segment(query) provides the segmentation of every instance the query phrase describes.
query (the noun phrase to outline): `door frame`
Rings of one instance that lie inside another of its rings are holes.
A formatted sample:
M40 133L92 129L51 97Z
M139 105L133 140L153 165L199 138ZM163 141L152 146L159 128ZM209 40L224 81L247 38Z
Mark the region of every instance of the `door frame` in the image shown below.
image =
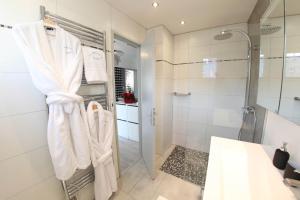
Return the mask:
M118 174L118 178L121 177L120 160L119 137L118 139L117 117L116 108L116 97L115 88L116 90L115 83L115 72L114 51L114 40L117 38L125 41L130 43L138 48L138 55L141 53L141 44L136 43L125 37L121 34L115 31L112 31L111 38L111 57L112 69L111 67L112 81L112 110L114 114L115 134L115 138L117 154L117 162L118 168L117 166ZM141 103L142 105L141 98L141 58L138 56L137 76L138 95L138 99L139 129L139 150L142 160L142 141L141 143L142 137L142 114Z

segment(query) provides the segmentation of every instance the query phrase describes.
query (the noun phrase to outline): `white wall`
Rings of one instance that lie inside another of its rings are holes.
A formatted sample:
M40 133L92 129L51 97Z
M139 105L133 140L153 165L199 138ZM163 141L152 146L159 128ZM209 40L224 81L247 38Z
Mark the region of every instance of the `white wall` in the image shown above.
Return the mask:
M283 142L287 142L288 144L287 148L289 153L290 153L290 160L297 163L299 168L300 166L300 153L299 149L300 133L300 127L297 125L270 111L268 111L267 115L266 120L263 139L263 144L272 146L276 148L280 148L282 146Z
M239 34L234 33L233 38L222 41L216 41L213 37L225 29L241 29L247 32L247 24L245 23L192 32L185 34L176 35L174 43L174 91L184 93L191 92L191 96L183 97L174 97L173 106L173 143L190 148L206 152L209 152L210 136L216 136L237 139L238 133L241 126L242 117L241 108L244 104L247 70L247 60L234 60L237 59L247 59L247 41ZM204 62L207 58L212 62Z
M162 156L172 144L172 137L173 105L173 98L172 94L173 90L173 65L171 64L173 61L173 37L167 29L162 26L154 28L155 33L156 63L156 69L155 67L156 74L155 78L156 88L155 92L156 100L156 148L156 152Z
M13 40L10 30L0 29L0 41L1 45L0 50L1 55L0 60L0 155L0 200L33 200L37 199L50 200L55 200L64 199L64 195L59 181L54 177L54 173L48 151L46 138L47 116L47 110L44 97L41 93L34 88L23 58ZM11 0L10 1L0 0L0 15L1 23L12 25L18 23L39 20L39 5L45 5L47 10L62 16L107 33L107 38L108 49L111 49L111 39L112 31L118 32L121 35L137 43L141 43L144 39L145 29L131 20L126 16L111 7L102 0L89 0L83 1L61 0L52 1L40 0L29 0L25 1ZM88 187L87 194L81 194L80 199L85 199L92 194ZM111 62L112 56L108 55L109 59L108 61L111 72Z
M125 53L122 54L118 54L120 55L120 59L118 64L115 66L121 68L132 69L137 70L139 65L139 56L140 58L139 48L135 47L134 47L123 41L116 39L115 38L114 45L115 43L114 50L119 50Z

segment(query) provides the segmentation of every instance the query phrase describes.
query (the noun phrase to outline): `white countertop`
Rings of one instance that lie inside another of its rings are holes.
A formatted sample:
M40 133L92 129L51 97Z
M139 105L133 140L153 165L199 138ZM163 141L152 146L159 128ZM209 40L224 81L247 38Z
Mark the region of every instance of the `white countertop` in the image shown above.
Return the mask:
M212 137L211 141L208 168L203 200L293 200L297 199L291 189L283 183L283 177L279 170L272 165L272 160L266 150L268 147L262 145L215 137Z
M123 101L117 101L116 104L121 105L126 105L138 107L139 106L138 102L134 103L126 103Z

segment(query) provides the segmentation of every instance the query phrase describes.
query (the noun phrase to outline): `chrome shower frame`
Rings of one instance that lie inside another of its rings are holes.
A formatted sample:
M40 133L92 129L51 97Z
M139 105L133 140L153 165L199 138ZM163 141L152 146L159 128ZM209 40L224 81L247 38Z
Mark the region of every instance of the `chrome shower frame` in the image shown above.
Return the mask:
M238 33L245 37L247 39L248 45L248 53L247 51L248 61L247 80L246 85L245 100L243 110L243 122L239 132L238 139L239 140L241 140L242 130L245 127L246 115L250 113L253 113L254 118L252 140L251 142L253 142L254 138L254 133L257 119L256 118L256 114L255 107L249 105L250 87L251 75L252 55L252 43L250 37L247 32L244 31L239 29L226 29L228 30L223 30L221 33L221 35L223 35L227 33Z

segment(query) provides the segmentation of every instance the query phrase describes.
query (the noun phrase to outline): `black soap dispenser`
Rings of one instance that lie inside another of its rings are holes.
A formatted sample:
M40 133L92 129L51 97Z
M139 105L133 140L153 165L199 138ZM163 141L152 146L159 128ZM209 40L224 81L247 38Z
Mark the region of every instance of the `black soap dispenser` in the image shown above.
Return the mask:
M276 149L275 154L273 160L273 165L279 169L283 170L284 169L285 169L290 156L288 152L287 151L287 147L286 149L287 143L283 143L283 147L282 145L281 149Z

